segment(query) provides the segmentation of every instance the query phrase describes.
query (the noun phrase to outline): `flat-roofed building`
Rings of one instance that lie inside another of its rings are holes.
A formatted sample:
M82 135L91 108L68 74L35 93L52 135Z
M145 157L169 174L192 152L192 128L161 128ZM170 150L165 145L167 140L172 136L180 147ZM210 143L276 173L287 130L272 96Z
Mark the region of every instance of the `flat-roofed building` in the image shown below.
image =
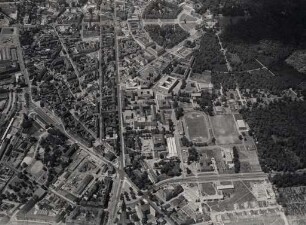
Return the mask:
M247 131L248 130L247 125L244 120L237 120L237 124L239 131Z
M221 190L234 189L234 185L233 184L229 184L223 185L219 184L221 185L217 185L217 190Z
M170 76L169 75L162 77L157 86L157 90L162 93L166 94L171 92L175 87L178 83L178 79Z
M175 142L175 138L174 137L171 137L167 138L167 146L169 154L169 157L174 157L178 156L177 151L177 147Z

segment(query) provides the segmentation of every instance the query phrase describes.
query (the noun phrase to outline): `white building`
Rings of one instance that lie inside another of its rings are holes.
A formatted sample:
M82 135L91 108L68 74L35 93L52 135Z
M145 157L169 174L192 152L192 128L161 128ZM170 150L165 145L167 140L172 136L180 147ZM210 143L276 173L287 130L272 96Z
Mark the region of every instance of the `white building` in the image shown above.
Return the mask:
M174 137L171 137L167 138L167 144L169 155L169 157L173 157L178 156L177 151L177 147L175 142L175 138Z

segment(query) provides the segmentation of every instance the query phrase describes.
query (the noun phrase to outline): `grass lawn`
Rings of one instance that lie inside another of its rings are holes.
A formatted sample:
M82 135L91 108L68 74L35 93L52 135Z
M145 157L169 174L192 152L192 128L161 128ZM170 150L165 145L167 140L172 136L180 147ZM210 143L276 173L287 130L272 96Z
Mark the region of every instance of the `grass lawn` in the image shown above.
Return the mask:
M201 191L203 195L214 195L216 194L216 190L213 183L205 183L201 184Z
M234 182L234 190L227 190L223 191L225 198L224 200L216 202L208 202L208 203L212 209L213 210L218 212L223 211L228 211L233 210L235 209L235 205L239 208L243 208L244 203L249 203L253 201L256 201L256 199L253 194L252 194L244 183L240 181L236 181L238 182Z
M231 144L242 143L239 139L239 135L234 119L232 115L217 115L212 117L211 116L211 120L214 133L218 144Z

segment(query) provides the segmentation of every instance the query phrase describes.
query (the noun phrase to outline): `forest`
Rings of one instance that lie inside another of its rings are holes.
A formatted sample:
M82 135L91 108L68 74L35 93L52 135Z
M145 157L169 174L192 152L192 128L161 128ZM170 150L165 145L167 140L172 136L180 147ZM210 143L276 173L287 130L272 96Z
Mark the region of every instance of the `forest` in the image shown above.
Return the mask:
M275 66L279 62L284 60L291 55L294 49L293 45L286 45L278 41L268 40L262 40L257 43L249 43L237 42L231 39L230 40L226 39L225 33L221 37L224 46L227 50L227 57L234 71L244 71L256 69L262 67L261 63L267 67L271 67Z
M305 34L306 23L304 22L306 18L305 9L306 11L306 2L303 0L296 0L292 1L288 0L281 1L277 0L247 0L243 2L243 8L247 11L249 15L247 19L241 19L238 23L225 27L225 33L224 37L229 39L238 41L239 40L250 43L255 43L261 40L271 40L280 41L286 44L294 44L296 47L304 42L303 38Z
M221 50L221 48L219 44L217 36L212 32L207 32L206 34L202 36L200 43L200 48L194 53L195 59L193 70L196 73L201 73L206 70L225 71L227 71L225 59L223 55L220 50Z
M259 89L269 91L269 93L276 95L281 96L284 90L290 88L297 89L301 81L298 79L293 78L289 76L274 76L266 70L258 70L260 71L247 72L235 73L223 74L225 73L212 72L212 82L215 88L220 88L220 83L225 90L230 89L235 89L238 84L240 89L250 89L251 91Z
M303 173L285 173L281 174L279 173L273 176L272 179L273 184L277 186L279 188L293 187L298 186L305 186L306 184L306 174L305 172Z
M196 11L197 13L201 14L205 13L208 8L212 13L217 14L222 14L226 16L239 16L244 15L244 8L242 4L245 1L235 0L204 0L206 1L200 0L196 0L194 1L200 5L200 7L198 7Z
M290 172L306 168L306 101L293 101L288 98L286 99L276 100L268 105L242 109L241 113L249 125L256 141L257 141L258 150L261 166L265 172L274 171L290 171Z
M294 68L287 65L286 60L291 55L297 50L301 49L305 49L306 44L305 39L306 21L306 1L302 0L289 1L289 0L282 1L274 0L245 0L241 5L247 15L234 22L234 16L229 25L225 24L222 28L221 40L228 51L227 55L230 61L234 71L240 71L254 69L256 66L255 60L258 60L277 74L281 76L286 76L289 72L293 78L299 73ZM305 80L305 77L299 76L299 79ZM261 66L257 65L257 68Z

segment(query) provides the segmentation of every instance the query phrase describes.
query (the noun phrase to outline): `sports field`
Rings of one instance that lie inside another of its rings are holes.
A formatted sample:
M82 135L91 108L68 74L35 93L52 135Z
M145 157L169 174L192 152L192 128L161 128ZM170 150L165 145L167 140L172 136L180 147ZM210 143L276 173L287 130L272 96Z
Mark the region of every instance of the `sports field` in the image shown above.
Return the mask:
M196 143L203 143L208 142L208 141L210 137L208 128L208 124L207 117L204 113L200 112L191 112L187 114L186 114L184 118L186 134L189 139L190 140Z
M239 136L234 119L232 115L217 115L212 117L211 116L211 121L214 133L216 139L218 144L231 144L240 143Z

